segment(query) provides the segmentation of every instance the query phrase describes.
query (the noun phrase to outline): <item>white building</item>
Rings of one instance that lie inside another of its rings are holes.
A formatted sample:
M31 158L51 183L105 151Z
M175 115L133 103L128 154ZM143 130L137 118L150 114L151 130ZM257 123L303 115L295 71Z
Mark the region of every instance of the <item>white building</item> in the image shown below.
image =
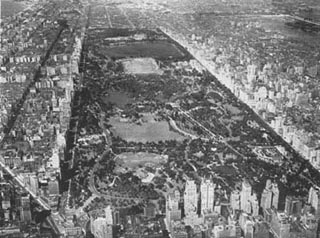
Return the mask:
M320 192L318 187L311 187L309 191L308 203L315 209L315 214L319 219L320 215Z
M107 224L107 219L105 218L100 217L96 219L95 220L91 219L91 231L95 238L112 238L112 225Z
M230 198L231 208L234 210L240 210L240 192L237 190L233 191L232 192Z
M241 198L240 202L241 210L249 214L251 213L251 202L252 188L248 181L246 180L245 179L242 183Z
M105 209L105 213L106 221L108 225L112 225L113 223L113 210L109 204Z
M258 216L259 214L259 203L256 193L254 193L251 197L251 205L252 215L254 216Z
M257 74L257 66L254 64L250 64L252 65L248 65L247 68L247 78L250 83L255 80L256 80Z
M198 196L197 191L197 187L194 181L192 180L187 180L185 187L184 198L184 204L185 214L186 216L191 215L193 215L197 213Z
M215 184L210 180L202 180L200 187L201 199L201 214L205 212L208 212L213 210L214 202L214 196Z
M279 195L279 189L277 184L276 183L272 183L271 180L267 180L265 189L264 189L261 197L261 201L260 206L265 209L273 208L278 209Z
M261 202L260 206L264 209L268 209L271 208L272 204L272 185L271 180L267 180L267 182L265 188L262 193L261 198Z
M278 184L276 183L271 184L273 185L272 188L273 197L272 202L272 206L276 209L278 209L279 197L279 191Z
M166 219L169 230L170 230L172 221L180 221L181 219L181 211L179 208L180 196L180 192L177 190L174 191L176 192L168 194L166 201Z

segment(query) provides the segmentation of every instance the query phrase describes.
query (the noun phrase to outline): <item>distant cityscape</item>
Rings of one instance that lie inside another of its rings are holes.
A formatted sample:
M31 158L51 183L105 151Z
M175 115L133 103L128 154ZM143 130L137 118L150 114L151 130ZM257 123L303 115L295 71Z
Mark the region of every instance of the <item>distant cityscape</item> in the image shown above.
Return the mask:
M116 0L35 0L25 1L1 0L0 85L0 237L177 238L318 238L320 234L320 56L319 51L320 5L317 1L289 0L284 1L270 0L190 1L138 0L134 1Z

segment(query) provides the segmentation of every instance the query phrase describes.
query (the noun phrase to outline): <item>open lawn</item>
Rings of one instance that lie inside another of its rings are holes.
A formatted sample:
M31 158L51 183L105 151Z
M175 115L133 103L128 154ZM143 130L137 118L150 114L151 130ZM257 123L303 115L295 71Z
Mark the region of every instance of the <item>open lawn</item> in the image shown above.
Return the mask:
M128 122L122 122L119 117L112 117L109 122L113 126L112 131L115 135L119 136L127 141L132 141L145 143L149 141L153 141L155 142L169 140L183 140L186 138L175 132L170 131L169 124L165 121L154 121L152 114L145 114L142 119L144 122L140 125L136 123Z
M163 72L159 67L156 61L152 58L135 58L133 59L128 59L122 60L122 64L124 68L124 72L130 74L160 74L160 76Z
M177 58L179 59L185 57L184 53L179 50L175 45L169 42L165 41L150 41L148 42L141 42L129 43L125 45L109 46L103 49L103 53L107 55L116 59L126 58L130 58L149 57L159 59Z
M115 160L116 164L115 173L120 172L125 170L122 169L126 168L130 170L136 171L140 166L144 166L142 167L148 166L153 168L158 165L167 162L167 157L152 153L140 152L139 153L127 152L128 153L123 153L117 156Z

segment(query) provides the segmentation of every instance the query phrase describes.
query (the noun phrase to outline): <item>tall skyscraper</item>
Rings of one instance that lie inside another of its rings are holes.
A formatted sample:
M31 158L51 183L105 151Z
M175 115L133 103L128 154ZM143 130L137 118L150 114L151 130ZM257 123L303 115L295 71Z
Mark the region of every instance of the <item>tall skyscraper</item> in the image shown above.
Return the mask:
M320 201L319 197L320 193L319 192L319 188L313 187L311 187L309 191L308 203L315 209L315 214L317 218L320 218Z
M184 196L184 204L185 214L186 216L191 215L193 215L197 213L198 204L198 200L197 187L194 181L192 180L187 180L186 182Z
M120 224L120 212L118 210L114 210L116 211L113 211L113 224L117 225Z
M255 64L250 64L252 65L248 65L247 68L247 78L250 83L256 79L257 67Z
M105 211L106 223L110 225L113 225L113 210L109 204L105 209Z
M302 202L298 198L290 196L288 196L286 197L285 206L285 213L288 215L299 215L301 214L302 206Z
M154 203L149 202L149 203L146 204L144 208L144 216L148 218L154 218L156 214L156 207Z
M272 183L271 180L267 180L265 188L262 193L260 206L264 209L268 209L272 207L273 207L276 209L278 209L279 194L279 189L277 184L276 183Z
M280 238L285 237L283 238L288 237L289 237L290 233L290 223L288 222L280 222L280 226L279 235Z
M273 183L272 190L273 195L272 202L272 206L276 209L278 209L279 197L279 192L280 194L279 190L278 185L277 183Z
M30 197L28 196L22 196L21 199L20 216L21 221L24 222L30 222L32 220L30 206Z
M172 220L173 221L179 221L181 218L181 211L179 208L180 196L180 192L177 190L174 191L176 192L168 194L166 201L166 218L167 224L169 227L169 231L170 229Z
M167 206L169 209L176 210L178 209L180 200L180 192L177 190L175 190L174 193L170 193L167 197Z
M244 227L244 232L245 238L253 238L254 236L254 224L251 220L247 220Z
M202 180L200 188L201 204L201 214L205 213L206 212L210 212L213 210L214 202L214 196L215 184L213 184L211 180Z
M271 209L271 213L272 219L271 217L270 227L273 234L275 234L275 237L284 238L289 238L290 236L290 221L288 216L284 213L280 213L277 211L273 209L272 211Z
M252 188L248 181L246 180L245 179L242 183L242 188L240 196L241 196L240 204L241 206L241 210L249 214L251 213L251 203L250 203L252 192Z
M285 203L285 213L288 215L292 214L293 206L293 197L291 196L286 196Z
M268 189L264 189L261 196L261 206L263 209L267 209L271 208L272 202L272 191Z
M258 216L259 214L259 203L256 193L254 193L251 198L251 202L252 214L254 216Z
M234 210L232 211L239 210L240 210L240 192L237 190L234 191L233 190L230 196L230 198L231 208Z
M51 179L48 183L48 190L50 195L58 195L59 193L59 184L57 180L55 179L56 180Z
M29 187L29 188L33 193L38 194L39 190L39 184L37 175L34 173L29 173L31 174L26 174L26 176L24 176L25 184L25 185Z
M113 229L112 225L107 224L107 222L106 218L105 218L100 217L95 220L91 219L91 231L93 235L97 238L112 238L113 236Z

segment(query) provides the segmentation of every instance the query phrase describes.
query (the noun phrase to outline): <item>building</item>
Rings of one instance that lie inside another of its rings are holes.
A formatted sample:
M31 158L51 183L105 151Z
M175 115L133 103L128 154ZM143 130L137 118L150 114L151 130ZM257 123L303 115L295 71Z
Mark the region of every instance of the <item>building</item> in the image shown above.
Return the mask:
M303 231L304 235L304 237L309 238L315 238L317 237L318 227L318 221L315 215L308 212L304 213L301 218Z
M217 225L216 227L215 225L212 231L212 237L217 238L240 238L241 236L241 231L240 227L239 227L235 225Z
M266 224L268 223L262 220L259 220L255 222L254 227L254 237L259 238L268 238L270 237L269 230L270 229L268 224Z
M79 238L84 237L83 233L82 232L82 228L80 227L67 227L65 228L66 236L68 238Z
M240 226L244 232L244 237L247 238L269 238L269 227L268 223L259 216L254 217L245 213L242 213L239 218L239 222Z
M186 229L185 224L182 223L178 221L174 222L172 222L171 227L171 234L172 238L187 238L188 236L187 230Z
M55 179L51 179L48 183L48 190L50 195L59 195L59 184L57 180Z
M105 216L106 222L108 225L112 225L114 224L113 221L113 210L109 204L104 210L105 210Z
M254 238L254 222L251 220L247 220L244 225L244 238Z
M251 205L252 215L254 216L258 216L259 214L259 203L256 193L254 193L251 198Z
M31 222L32 219L30 207L30 200L29 196L22 196L20 202L21 202L20 211L20 218L22 222L27 222L25 223Z
M181 211L179 208L180 196L180 192L177 190L174 191L176 192L168 194L166 201L166 220L169 227L172 221L180 221L181 219Z
M22 195L21 200L20 206L24 208L30 208L30 200L29 196L23 196Z
M272 185L270 180L267 180L266 186L262 193L261 198L260 206L264 209L268 209L272 207Z
M214 204L214 196L215 184L213 184L211 180L202 180L200 187L201 205L201 214L202 214L206 212L210 212L213 210Z
M113 229L112 225L107 224L107 219L105 218L100 217L94 220L91 217L91 231L95 238L112 238L113 236Z
M278 209L279 198L279 194L280 192L278 186L278 184L277 183L273 183L272 190L273 195L272 202L272 207L275 207L273 208Z
M113 213L113 223L116 225L120 224L120 212L118 210L114 210Z
M185 187L184 200L184 208L185 214L184 223L192 227L202 224L203 220L198 214L198 199L197 186L193 180L187 180Z
M156 214L156 208L155 204L151 203L148 203L144 208L144 216L148 218L154 218Z
M247 68L247 78L249 83L251 83L251 82L256 80L257 76L256 78L257 74L257 66L254 64L250 64L252 65L248 65Z
M302 210L302 204L301 200L295 197L289 196L286 197L285 206L285 213L290 216L291 215L300 215Z
M34 173L27 173L23 174L24 177L25 185L29 187L29 188L34 194L38 194L39 192L39 184L37 175Z
M272 216L270 225L271 227L271 232L278 238L289 238L290 236L290 225L289 218L285 213L281 213L274 210L272 210Z
M251 202L252 188L248 181L246 180L245 179L242 183L242 189L240 195L241 198L240 201L241 210L249 214L251 213Z
M317 218L320 218L320 204L319 193L319 189L315 187L311 187L309 191L308 202L315 210L315 214Z
M198 206L198 198L197 187L194 181L192 180L187 180L186 182L184 196L184 205L185 215L188 216L197 214Z
M271 180L267 180L265 188L262 193L261 198L260 206L265 210L273 207L276 209L278 209L279 196L279 189L277 184L276 183L272 183Z
M239 210L240 210L240 192L237 190L235 190L231 192L230 198L231 208L234 210L232 211Z

